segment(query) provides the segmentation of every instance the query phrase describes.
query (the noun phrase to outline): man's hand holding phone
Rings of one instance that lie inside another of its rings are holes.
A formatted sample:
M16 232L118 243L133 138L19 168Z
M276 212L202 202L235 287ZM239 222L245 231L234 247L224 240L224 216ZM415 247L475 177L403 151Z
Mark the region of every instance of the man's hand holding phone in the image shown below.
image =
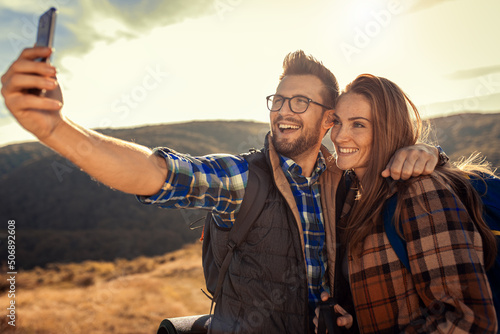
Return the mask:
M47 62L37 60L50 58L53 50L49 47L36 47L25 49L1 78L2 86L1 92L5 100L5 104L12 114L24 128L35 135L44 144L70 161L97 180L115 189L132 194L150 195L159 191L163 185L168 172L165 160L154 154L148 147L106 136L77 124L62 115L62 96L55 76L57 70ZM27 91L34 88L47 91L45 96L31 94Z
M60 112L62 105L62 95L56 77L56 69L48 62L52 53L52 46L55 18L54 20L55 10L51 9L40 17L40 25L37 37L37 44L49 44L42 46L37 46L23 50L20 56L8 69L1 79L2 87L1 91L7 107L22 126L39 138L42 139L50 135L60 122L62 118ZM51 21L50 25L44 24Z

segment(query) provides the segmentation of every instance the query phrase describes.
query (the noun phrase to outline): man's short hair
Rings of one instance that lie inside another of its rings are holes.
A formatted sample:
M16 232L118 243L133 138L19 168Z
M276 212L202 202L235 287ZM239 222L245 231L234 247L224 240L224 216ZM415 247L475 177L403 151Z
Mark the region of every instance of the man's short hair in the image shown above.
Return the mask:
M324 85L324 89L322 93L323 99L324 99L323 104L327 105L334 108L339 94L339 87L336 78L331 71L326 68L322 63L310 55L307 55L301 50L289 53L283 61L283 72L279 79L281 80L288 75L313 75L319 78Z

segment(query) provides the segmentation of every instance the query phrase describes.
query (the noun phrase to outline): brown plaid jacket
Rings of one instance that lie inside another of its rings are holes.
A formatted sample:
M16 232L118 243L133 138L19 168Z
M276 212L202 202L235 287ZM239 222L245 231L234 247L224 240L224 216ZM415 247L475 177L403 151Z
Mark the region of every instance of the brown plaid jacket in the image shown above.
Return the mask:
M406 241L411 270L410 274L399 260L384 232L383 221L378 222L374 232L365 239L361 256L356 258L349 254L349 275L358 324L361 333L393 333L397 332L420 333L497 333L497 322L490 289L483 265L483 253L481 237L460 200L435 176L421 176L411 181L409 191L398 196L403 200L401 216L404 237ZM345 205L349 208L353 204L354 196L349 196Z

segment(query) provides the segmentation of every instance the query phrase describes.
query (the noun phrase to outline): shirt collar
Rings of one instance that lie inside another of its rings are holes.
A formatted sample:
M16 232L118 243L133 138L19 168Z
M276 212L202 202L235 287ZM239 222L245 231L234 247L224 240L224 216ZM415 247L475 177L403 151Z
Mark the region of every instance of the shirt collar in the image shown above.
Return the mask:
M283 156L278 153L280 159L280 163L281 167L287 178L299 179L300 178L306 178L302 174L302 168L291 159ZM316 182L319 177L326 169L326 161L322 152L319 151L316 165L312 173L310 178L310 182L312 183Z

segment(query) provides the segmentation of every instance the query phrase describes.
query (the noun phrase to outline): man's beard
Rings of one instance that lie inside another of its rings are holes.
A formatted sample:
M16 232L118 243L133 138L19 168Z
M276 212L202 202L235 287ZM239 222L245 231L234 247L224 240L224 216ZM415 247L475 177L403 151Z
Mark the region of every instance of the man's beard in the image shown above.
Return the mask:
M297 157L310 150L316 146L320 140L320 130L321 118L314 128L316 130L310 130L306 132L299 136L299 138L292 142L278 141L277 136L272 135L272 141L273 145L278 153L284 156L293 160Z

